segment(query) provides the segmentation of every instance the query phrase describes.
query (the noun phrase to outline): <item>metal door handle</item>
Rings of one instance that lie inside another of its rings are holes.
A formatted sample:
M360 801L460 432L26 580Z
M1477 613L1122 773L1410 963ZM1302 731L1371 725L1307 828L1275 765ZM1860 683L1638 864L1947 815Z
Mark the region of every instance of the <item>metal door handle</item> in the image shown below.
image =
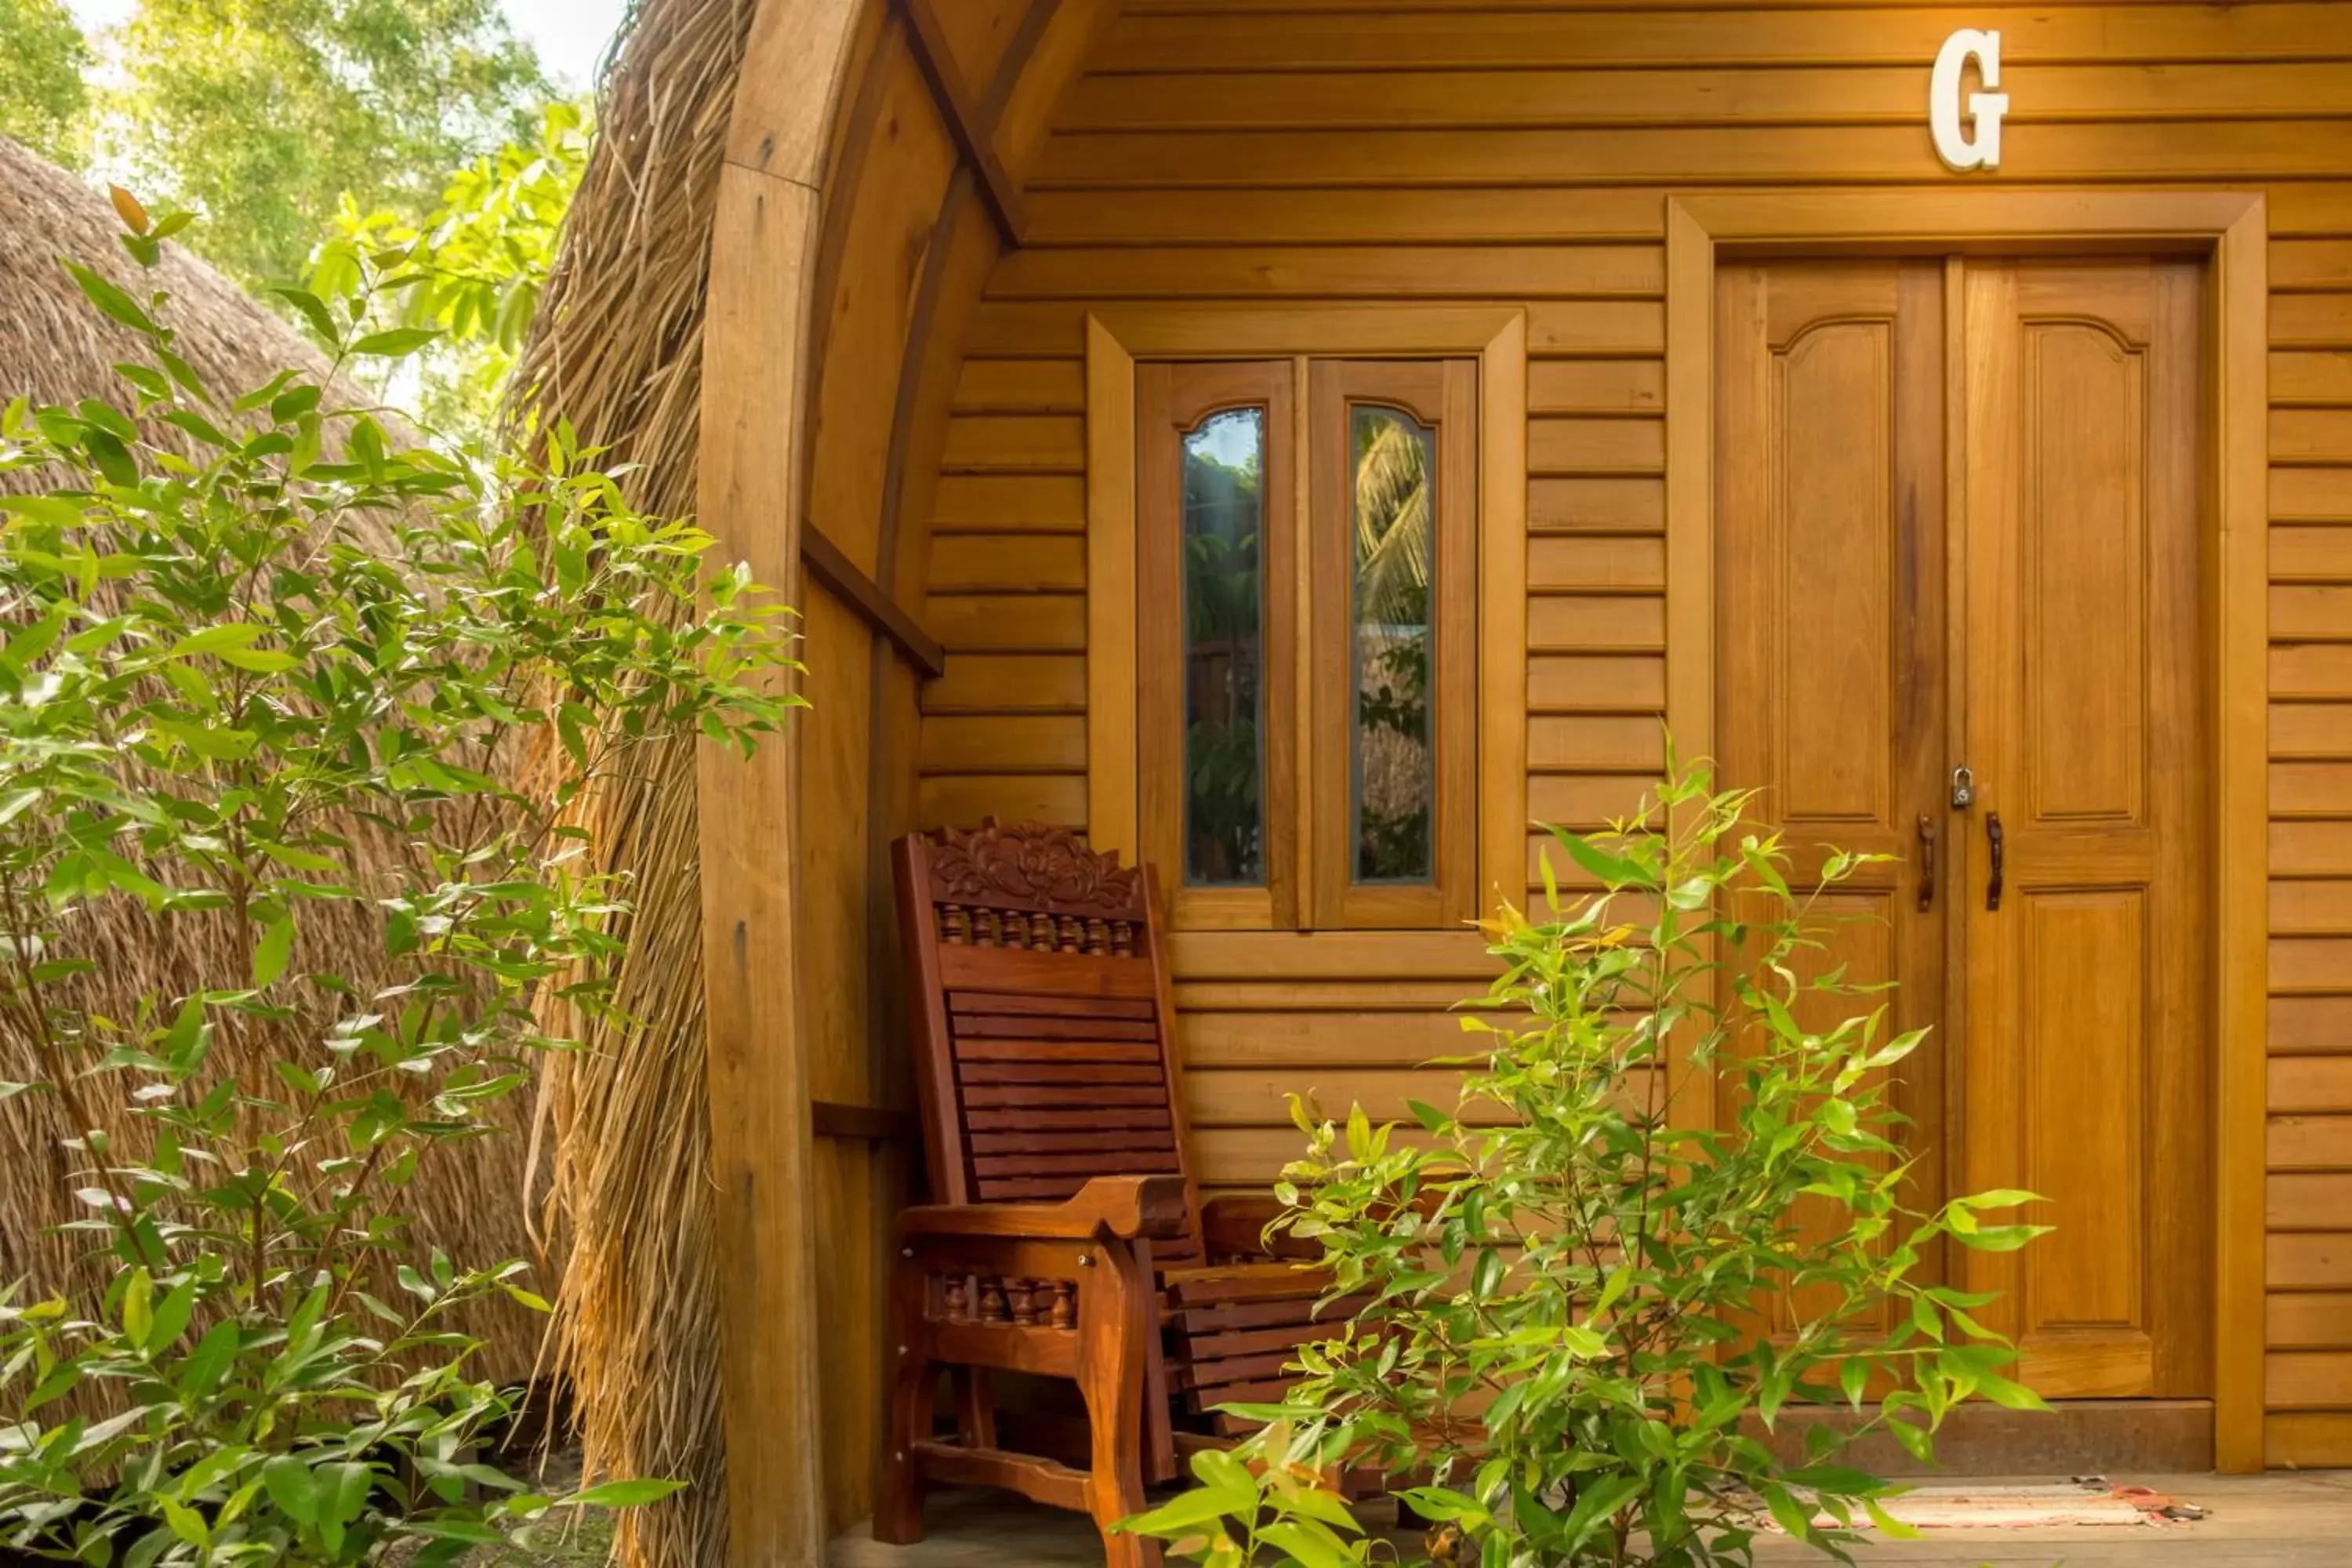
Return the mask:
M1929 816L1923 813L1917 817L1917 830L1920 850L1920 869L1916 908L1921 912L1929 911L1933 906L1936 889L1936 859L1937 831Z
M1998 811L1989 814L1987 826L1990 844L1990 867L1986 907L1988 910L1997 910L2000 908L2004 874L2004 832Z

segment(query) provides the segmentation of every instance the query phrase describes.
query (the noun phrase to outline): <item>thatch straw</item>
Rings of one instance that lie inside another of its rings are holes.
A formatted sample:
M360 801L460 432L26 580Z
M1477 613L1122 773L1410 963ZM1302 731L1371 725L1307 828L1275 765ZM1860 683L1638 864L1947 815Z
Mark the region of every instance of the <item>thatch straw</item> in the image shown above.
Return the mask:
M550 1360L570 1383L590 1477L675 1477L691 1484L671 1501L622 1517L615 1549L624 1561L663 1568L701 1568L725 1560L724 1463L705 1057L695 766L691 742L641 748L593 805L589 826L611 865L632 874L634 910L615 999L634 1025L554 1018L557 1031L583 1038L587 1050L552 1062L543 1082L554 1212L572 1240L570 1265L559 1292ZM660 516L694 510L701 344L710 237L730 106L754 9L753 0L642 0L602 82L598 135L516 384L519 415L569 418L582 437L642 467L626 481L635 505Z
M22 393L39 404L97 398L129 409L131 400L111 363L143 358L144 340L97 312L58 261L61 256L91 267L142 299L159 287L172 295L165 320L178 333L174 347L220 396L236 396L292 366L323 381L329 366L302 338L233 283L173 246L153 271L142 270L119 246L120 223L105 195L0 137L0 402ZM56 1235L53 1226L83 1215L71 1196L78 1157L61 1144L72 1132L55 1097L24 1094L0 1102L0 1284L28 1277L35 1291L74 1284L84 1300L104 1279L105 1262L86 1258L89 1243ZM400 1196L416 1248L438 1247L469 1266L530 1255L524 1184L526 1103L518 1096L499 1110L506 1133L438 1149ZM78 1002L110 1017L131 1018L143 994L173 998L246 971L250 958L222 923L152 920L128 900L114 900L78 931L78 952L99 966ZM387 969L380 916L354 900L309 906L303 921L299 967L338 973L362 985ZM266 1063L317 1054L330 1008L313 1016L227 1033L215 1047L213 1066L258 1086L271 1082ZM530 1373L543 1320L501 1300L465 1324L488 1341L476 1371L505 1383ZM405 875L406 858L383 832L346 823L355 875ZM29 1042L0 1029L0 1080L40 1078ZM190 442L175 428L150 425L150 439L193 457ZM110 1129L131 1148L120 1095L93 1097L114 1112ZM0 488L37 489L44 476L32 470L0 475ZM362 518L357 531L389 540Z

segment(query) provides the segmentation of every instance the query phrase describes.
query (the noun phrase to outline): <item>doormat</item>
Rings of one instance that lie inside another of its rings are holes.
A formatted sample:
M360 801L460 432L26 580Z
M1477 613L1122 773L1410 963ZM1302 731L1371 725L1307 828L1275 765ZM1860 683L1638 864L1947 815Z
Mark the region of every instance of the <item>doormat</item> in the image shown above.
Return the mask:
M1885 1512L1901 1522L1920 1530L2104 1527L2172 1527L2201 1515L2201 1511L2175 1504L2172 1500L2145 1488L2110 1485L2102 1479L2063 1483L1922 1487L1880 1500ZM1824 1525L1833 1522L1824 1515L1816 1521Z

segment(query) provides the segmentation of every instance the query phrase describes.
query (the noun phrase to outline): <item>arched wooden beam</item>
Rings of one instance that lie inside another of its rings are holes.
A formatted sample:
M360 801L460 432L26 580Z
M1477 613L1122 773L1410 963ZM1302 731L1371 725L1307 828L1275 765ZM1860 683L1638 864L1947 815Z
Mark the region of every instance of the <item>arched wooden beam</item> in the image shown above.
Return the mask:
M751 759L707 746L698 761L698 846L704 868L726 869L703 879L704 984L714 1205L713 1263L719 1294L730 1563L817 1567L825 1550L818 1361L822 1295L816 1289L808 1081L796 1007L794 774L798 731ZM759 579L800 595L801 497L812 277L824 161L861 0L766 0L753 18L733 103L714 217L702 350L698 511L723 559L746 561Z

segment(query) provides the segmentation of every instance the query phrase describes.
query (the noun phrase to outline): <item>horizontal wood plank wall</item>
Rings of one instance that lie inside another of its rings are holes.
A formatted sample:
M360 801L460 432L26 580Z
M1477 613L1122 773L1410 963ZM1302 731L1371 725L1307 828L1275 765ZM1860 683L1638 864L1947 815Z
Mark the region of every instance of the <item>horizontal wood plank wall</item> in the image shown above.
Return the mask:
M1671 6L1370 0L1131 0L1097 41L1025 181L1029 243L1000 259L971 319L933 510L929 626L950 648L948 674L926 693L919 809L929 823L998 816L1084 823L1084 316L1109 300L1469 300L1524 305L1530 316L1528 794L1537 817L1588 827L1630 806L1660 764L1664 667L1663 195L1721 186L1950 188L1926 132L1927 66L1952 26L1999 27L2004 40L2005 168L1974 184L2263 188L2272 215L2273 788L2270 1458L2276 1464L2352 1464L2352 8L2332 4L1994 5L1962 16L1937 5L1696 0ZM1313 1089L1335 1110L1357 1095L1382 1115L1444 1089L1412 1066L1456 1039L1443 1005L1477 986L1478 953L1470 939L1394 939L1380 952L1355 938L1180 944L1177 964L1204 1173L1216 1184L1264 1184L1296 1146L1280 1096Z

